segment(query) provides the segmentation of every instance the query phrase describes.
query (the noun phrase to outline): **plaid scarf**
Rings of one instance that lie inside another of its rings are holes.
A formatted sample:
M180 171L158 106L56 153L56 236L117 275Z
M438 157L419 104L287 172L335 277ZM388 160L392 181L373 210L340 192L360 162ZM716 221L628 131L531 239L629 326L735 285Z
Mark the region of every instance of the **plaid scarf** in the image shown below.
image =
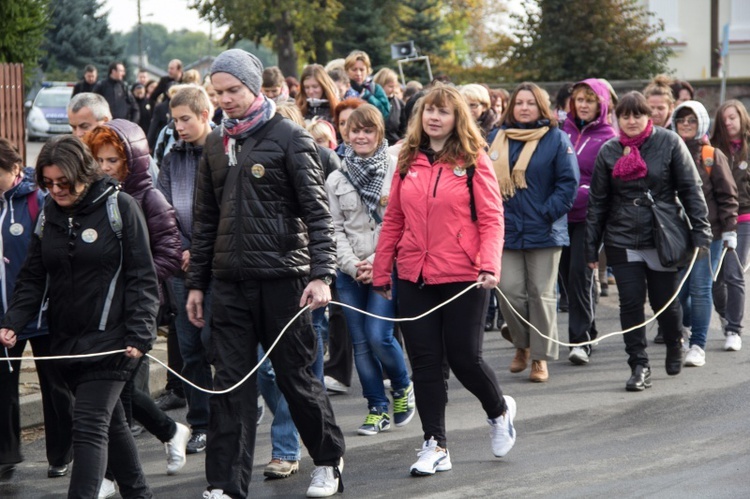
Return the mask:
M229 158L229 166L237 165L236 144L237 140L243 140L249 136L261 126L273 117L276 111L276 105L273 101L266 98L263 94L259 94L242 119L226 118L222 120L222 133L224 149Z
M386 171L388 167L388 153L387 155L388 142L384 139L381 144L372 156L365 158L360 157L355 153L350 145L345 147L344 162L351 182L358 192L362 200L368 208L370 212L375 212L380 201L381 193Z

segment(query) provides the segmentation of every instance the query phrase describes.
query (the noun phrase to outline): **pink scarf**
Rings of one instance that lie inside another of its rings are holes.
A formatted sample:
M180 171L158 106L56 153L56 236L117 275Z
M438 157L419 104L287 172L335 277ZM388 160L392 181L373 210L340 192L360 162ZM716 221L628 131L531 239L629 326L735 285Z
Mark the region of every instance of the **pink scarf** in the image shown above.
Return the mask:
M653 125L652 120L649 119L646 128L638 135L634 137L628 137L621 129L619 142L623 145L623 156L619 158L615 164L613 171L613 177L626 181L636 180L645 177L647 173L647 166L640 154L639 148L652 133Z
M236 147L237 140L243 140L250 135L258 128L272 118L275 113L276 108L275 103L267 98L261 92L252 104L243 118L239 119L225 118L222 122L222 133L225 152L228 156L230 166L237 164Z

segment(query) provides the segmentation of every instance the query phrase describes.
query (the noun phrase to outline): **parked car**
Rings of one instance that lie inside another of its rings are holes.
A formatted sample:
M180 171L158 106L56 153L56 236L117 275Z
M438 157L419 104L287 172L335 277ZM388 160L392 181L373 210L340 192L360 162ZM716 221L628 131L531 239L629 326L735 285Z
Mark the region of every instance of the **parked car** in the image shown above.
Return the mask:
M74 83L60 82L44 82L33 101L26 101L25 106L28 110L26 123L28 140L45 139L60 134L67 134L72 132L67 115L67 106L72 96Z

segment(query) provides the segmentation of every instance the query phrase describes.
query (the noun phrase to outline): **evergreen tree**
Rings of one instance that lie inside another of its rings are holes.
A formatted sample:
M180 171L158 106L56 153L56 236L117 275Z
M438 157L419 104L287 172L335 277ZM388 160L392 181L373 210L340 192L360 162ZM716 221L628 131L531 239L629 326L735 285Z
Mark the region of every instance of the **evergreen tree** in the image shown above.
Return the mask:
M16 0L0 2L0 62L7 63L23 63L27 75L36 68L38 60L42 53L41 46L49 19L49 0Z
M443 45L448 41L452 40L447 23L443 14L445 6L441 0L403 0L400 14L400 31L403 41L413 40L416 48L421 56L429 56L435 74L435 64L439 59L449 54ZM426 83L429 78L425 63L416 62L404 65L404 72L408 77L418 79Z
M539 0L537 8L529 2L526 8L526 21L521 23L516 33L521 42L510 49L508 64L517 72L517 78L540 81L573 81L593 76L609 79L647 79L656 74L668 71L667 61L671 51L657 36L663 29L663 25L652 26L649 22L649 14L639 0Z
M55 0L51 5L51 28L47 33L43 44L46 54L41 61L41 66L44 71L55 71L70 74L74 80L87 64L94 64L99 70L100 74L106 75L108 64L122 57L122 46L116 42L108 23L108 13L99 14L103 3L97 0Z
M340 31L333 42L333 53L335 57L346 57L352 50L364 50L370 58L373 68L377 68L387 65L391 62L390 57L390 46L389 37L390 29L386 21L386 17L389 6L387 1L379 0L361 0L357 2L351 2L339 15L337 22Z

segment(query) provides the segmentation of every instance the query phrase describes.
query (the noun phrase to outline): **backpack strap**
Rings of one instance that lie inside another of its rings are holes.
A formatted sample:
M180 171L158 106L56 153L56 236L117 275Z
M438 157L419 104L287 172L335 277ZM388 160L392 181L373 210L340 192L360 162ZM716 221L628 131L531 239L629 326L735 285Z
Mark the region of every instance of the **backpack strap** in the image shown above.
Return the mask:
M712 168L714 164L715 148L707 144L702 146L701 152L701 156L702 162L709 176L711 175Z
M32 195L27 196L27 206L32 222L36 221L40 211L38 195L40 189L36 188L31 194Z
M119 242L120 248L120 258L118 267L110 283L104 305L99 325L99 331L105 331L113 300L117 282L122 269L124 248L123 250L122 235L123 225L121 215L118 204L118 196L119 190L115 190L106 200L106 206L109 223Z

